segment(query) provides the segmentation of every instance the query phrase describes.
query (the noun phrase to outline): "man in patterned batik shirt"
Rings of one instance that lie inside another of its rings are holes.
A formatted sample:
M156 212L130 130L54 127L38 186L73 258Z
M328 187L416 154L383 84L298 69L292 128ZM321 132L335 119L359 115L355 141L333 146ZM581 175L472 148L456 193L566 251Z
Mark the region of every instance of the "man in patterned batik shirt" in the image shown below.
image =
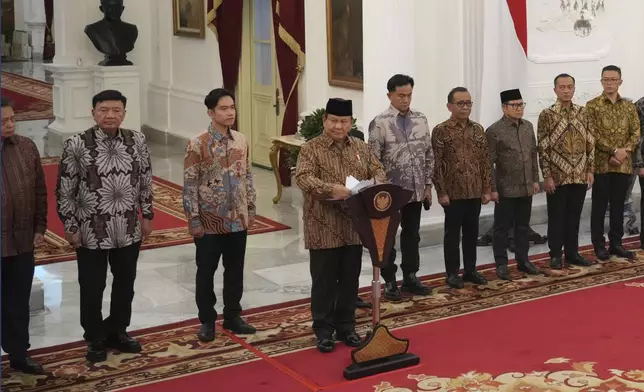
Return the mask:
M479 285L487 284L486 278L476 270L477 254L476 244L478 233L481 204L488 204L491 196L491 164L485 132L481 125L469 119L473 103L469 91L463 87L456 87L448 93L447 107L451 114L450 119L436 126L432 133L432 143L435 159L434 183L438 197L438 201L444 210L444 254L446 270L446 282L451 288L463 289L465 281ZM460 263L459 247L462 232L462 239L464 272L462 279L459 275Z
M35 267L34 248L43 244L47 223L47 190L39 152L34 142L29 138L15 133L16 125L15 115L11 102L2 96L1 101L1 170L2 175L1 212L1 340L2 349L8 354L11 368L30 374L44 374L43 367L28 355L29 343L30 297Z
M595 145L585 108L573 103L575 88L575 79L567 74L560 74L554 80L554 91L557 97L556 103L542 111L539 116L537 133L540 153L539 157L544 180L544 189L547 199L548 223L548 243L550 250L550 268L559 269L563 268L562 254L567 264L582 266L591 266L590 262L580 255L578 248L580 221L587 191L592 187L594 180Z
M510 280L508 265L509 230L514 228L515 253L518 270L533 275L540 273L528 258L529 247L530 221L533 195L539 192L538 151L532 123L522 118L525 104L518 88L501 92L500 97L504 116L488 128L486 134L492 165L492 187L491 200L495 202L493 248L497 276L504 280Z
M240 302L243 294L243 279L246 245L248 230L254 225L256 210L256 196L248 153L249 148L246 136L232 129L236 116L236 109L233 94L219 87L208 94L204 102L211 121L206 131L202 132L188 143L184 163L184 178L183 205L196 247L196 300L201 327L197 337L202 341L209 342L215 340L216 302L213 280L221 258L225 269L223 286L224 318L223 327L237 334L253 334L257 330L245 322L240 316L242 310Z
M622 241L624 230L624 206L627 193L630 185L633 168L632 159L633 154L639 146L640 126L636 107L632 102L621 97L618 91L622 83L621 69L613 64L603 68L601 78L603 93L586 104L587 113L595 141L595 181L592 193L591 224L591 238L598 260L608 260L612 255L622 258L633 259L636 254L623 248ZM605 215L608 203L610 206L609 250L606 249L604 230Z
M390 182L413 191L412 201L401 209L401 227L400 244L402 256L401 269L403 273L402 291L418 295L429 295L432 289L420 282L416 275L419 270L420 259L419 252L420 237L419 232L423 199L431 204L432 196L432 181L434 158L428 121L424 114L410 108L414 83L413 77L397 74L390 78L387 84L388 96L391 104L389 108L375 117L370 123L368 141L370 148L383 165ZM396 280L396 249L392 248L387 266L381 269L381 274L385 281L384 297L391 300L401 300L401 295Z
M634 163L634 169L638 172L641 194L644 195L644 134L641 133L644 128L644 96L637 101L635 103L638 114L641 135L639 145L635 152ZM640 248L644 250L644 197L641 197L640 208Z
M347 177L352 176L358 180L374 179L378 183L383 183L386 179L382 165L363 141L347 135L353 124L352 101L335 98L328 101L323 119L324 129L322 134L303 145L298 158L295 178L298 186L303 191L304 201L303 209L304 239L305 247L310 252L310 269L312 281L311 300L312 326L317 339L317 350L327 353L333 351L335 346L333 335L335 330L336 339L349 346L358 347L362 341L355 329L355 311L363 253L363 247L346 207L341 201L353 194L344 185Z
M56 192L58 214L64 225L67 241L76 248L80 291L80 304L81 324L85 332L84 336L88 343L87 359L91 362L101 362L107 359L107 347L129 353L141 352L141 345L126 333L131 319L137 263L141 244L151 233L153 214L152 173L149 153L144 135L138 131L120 128L125 116L127 99L119 91L106 90L94 95L92 112L96 125L89 129L66 140L60 163ZM106 283L108 263L113 276L109 317L104 320L102 314L103 294Z

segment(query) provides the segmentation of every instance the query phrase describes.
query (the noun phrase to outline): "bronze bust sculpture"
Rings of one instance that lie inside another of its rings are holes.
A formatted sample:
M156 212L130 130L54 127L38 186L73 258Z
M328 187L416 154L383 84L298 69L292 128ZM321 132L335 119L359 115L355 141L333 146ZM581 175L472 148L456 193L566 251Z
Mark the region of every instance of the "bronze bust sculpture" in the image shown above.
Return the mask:
M133 50L136 41L138 37L138 30L136 26L122 21L121 16L124 9L123 0L101 0L99 8L104 15L102 20L86 26L84 31L98 51L104 54L105 59L98 63L104 66L116 66L131 65L134 64L127 59L127 53Z

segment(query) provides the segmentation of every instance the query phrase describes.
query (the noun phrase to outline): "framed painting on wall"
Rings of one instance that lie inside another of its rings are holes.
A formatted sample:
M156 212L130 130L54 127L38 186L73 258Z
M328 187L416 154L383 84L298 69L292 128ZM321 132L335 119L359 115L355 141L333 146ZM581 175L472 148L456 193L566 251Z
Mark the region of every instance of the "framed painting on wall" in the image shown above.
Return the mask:
M363 45L362 0L327 0L327 46L328 68L328 79L329 85L359 90L363 90Z
M181 36L205 39L205 7L204 0L172 0L173 6L173 16L174 36Z

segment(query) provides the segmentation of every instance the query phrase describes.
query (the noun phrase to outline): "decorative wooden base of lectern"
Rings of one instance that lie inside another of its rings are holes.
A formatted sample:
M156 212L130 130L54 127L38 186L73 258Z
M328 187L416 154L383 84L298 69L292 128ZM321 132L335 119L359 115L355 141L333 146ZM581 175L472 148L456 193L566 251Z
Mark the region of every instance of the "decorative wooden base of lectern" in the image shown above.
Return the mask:
M389 254L393 246L400 220L400 209L409 202L413 192L391 184L382 184L366 188L346 200L354 224L364 246L369 250L374 268L372 286L372 320L373 328L361 346L353 350L351 355L353 364L344 369L344 376L347 380L351 380L412 366L417 365L420 361L419 357L408 352L409 343L408 339L399 339L392 335L386 326L380 324L380 268L386 266Z

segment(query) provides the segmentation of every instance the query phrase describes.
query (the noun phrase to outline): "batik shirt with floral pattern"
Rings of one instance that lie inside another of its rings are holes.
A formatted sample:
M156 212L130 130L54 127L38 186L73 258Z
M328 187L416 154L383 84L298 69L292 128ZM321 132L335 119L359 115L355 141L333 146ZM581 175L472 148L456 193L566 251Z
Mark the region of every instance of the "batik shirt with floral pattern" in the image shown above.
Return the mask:
M399 185L414 192L412 201L423 201L424 197L425 186L432 185L432 178L434 170L434 155L431 141L430 130L426 116L420 112L411 109L405 115L390 105L388 110L376 116L370 123L368 143L372 151L384 166L389 181L394 184Z
M124 129L119 129L113 138L96 126L72 137L65 141L60 163L56 192L58 214L67 233L81 232L82 247L90 249L109 249L125 247L141 241L141 228L139 214L146 219L153 219L153 196L151 163L145 137L141 132Z
M255 218L255 208L256 196L248 153L248 143L245 135L230 129L227 135L214 131L211 125L207 131L203 132L189 142L187 146L184 162L183 208L192 227L203 227L206 234L223 234L247 230L250 225L250 220Z

